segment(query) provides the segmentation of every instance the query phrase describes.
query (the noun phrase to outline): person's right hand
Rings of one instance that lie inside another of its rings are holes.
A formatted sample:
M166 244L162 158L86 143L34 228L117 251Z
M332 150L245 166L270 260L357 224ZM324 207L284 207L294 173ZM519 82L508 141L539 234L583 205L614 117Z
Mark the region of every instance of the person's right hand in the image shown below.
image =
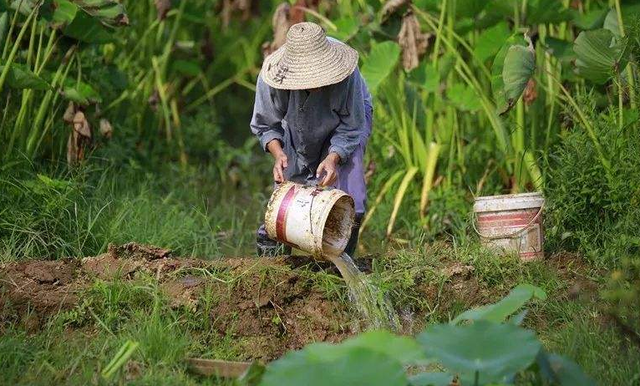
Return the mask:
M275 160L274 162L273 173L274 181L277 183L281 183L285 181L284 173L284 169L288 166L288 160L286 155L283 152L279 154L274 156Z

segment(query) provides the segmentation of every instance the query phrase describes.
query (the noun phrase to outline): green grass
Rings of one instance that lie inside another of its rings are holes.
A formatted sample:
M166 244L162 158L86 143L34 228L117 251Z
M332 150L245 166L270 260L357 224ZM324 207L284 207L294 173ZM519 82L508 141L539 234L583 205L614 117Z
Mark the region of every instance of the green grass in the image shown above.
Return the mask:
M0 261L28 258L52 258L95 255L105 251L109 243L121 244L131 241L165 246L184 256L212 257L247 253L253 241L253 235L262 215L261 208L266 199L266 192L240 194L226 191L220 186L216 171L211 168L180 170L170 165L148 172L144 166L134 164L124 169L107 165L105 170L96 166L71 172L26 170L18 174L14 171L0 175Z
M201 166L150 165L135 157L128 160L126 168L113 166L122 163L122 156L111 161L95 157L88 166L69 171L57 167L24 166L3 170L0 200L0 260L6 262L33 258L48 259L96 255L105 251L109 243L141 242L173 249L177 255L210 258L233 255L253 255L253 233L261 218L269 183L253 177L232 184L228 166L206 163ZM391 299L403 317L413 318L412 334L418 332L429 323L446 322L468 308L497 300L518 283L527 282L543 288L550 297L533 305L525 324L536 331L547 348L575 359L602 384L638 385L638 370L634 366L640 359L640 351L603 318L599 291L605 286L603 272L571 255L524 265L513 255L498 256L476 244L463 208L466 199L455 191L441 188L432 191L432 209L427 220L434 225L425 230L413 224L411 217L397 220L403 224L402 240L379 240L386 227L373 224L364 235L365 252L374 253L372 281ZM187 356L235 359L246 353L246 342L234 336L232 326L225 335L217 333L210 313L220 296L211 285L206 287L195 310L170 308L153 275L140 275L133 281L97 280L81 296L81 302L73 309L59 313L35 331L26 323L3 324L0 340L0 384L89 384L98 382L100 372L128 339L141 343L129 363L116 378L134 384L225 384L220 380L204 379L189 373L183 360ZM343 280L331 273L316 268L300 271L306 285L322 291L329 299L348 302ZM175 274L216 278L241 288L243 278L215 269L189 269ZM576 282L586 279L594 282L590 298L569 299L568 294ZM263 287L273 286L279 275L271 268L257 267ZM391 205L381 205L378 214L384 217L392 211ZM451 230L447 241L431 242ZM462 273L451 273L452 267L462 267ZM247 164L232 172L243 174ZM570 265L556 264L562 258ZM119 151L108 147L104 152ZM223 187L219 181L229 179Z
M26 326L20 323L4 326L0 346L1 367L0 384L91 384L124 342L130 340L141 343L132 358L116 378L136 384L219 384L223 381L201 378L189 373L183 358L190 356L232 359L243 356L243 342L231 334L223 335L212 332L210 309L219 294L207 290L200 296L197 310L170 307L167 298L160 292L153 276L142 275L133 281L97 281L81 295L82 302L72 310L57 314L37 331L27 331ZM544 288L548 295L548 300L534 302L524 325L535 330L547 348L575 359L590 374L603 384L636 385L640 375L636 365L640 359L640 350L624 338L602 315L596 289L574 298L567 291L574 285L573 276L556 271L553 264L542 262L522 266L510 257L500 258L477 246L454 250L444 243L424 250L389 251L375 261L375 271L371 278L396 302L397 307L413 307L414 322L413 333L418 332L428 323L445 322L465 309L498 299L518 282L528 282ZM341 281L331 274L303 269L300 273L307 283L325 291L332 298L347 301ZM222 272L204 271L178 272L178 274L196 274L228 281L231 288L242 284L243 277ZM261 278L265 286L270 285L283 273L281 268L258 267L251 276ZM474 268L461 278L444 273L447 267L459 262ZM432 303L421 289L424 285L443 289L440 304ZM583 277L591 276L590 268L585 266L567 269ZM474 286L480 297L456 287L457 283Z
M603 385L640 385L640 370L637 365L640 361L640 348L624 337L611 325L597 308L572 301L564 301L552 300L542 307L542 312L548 312L548 326L538 333L546 347L572 358Z

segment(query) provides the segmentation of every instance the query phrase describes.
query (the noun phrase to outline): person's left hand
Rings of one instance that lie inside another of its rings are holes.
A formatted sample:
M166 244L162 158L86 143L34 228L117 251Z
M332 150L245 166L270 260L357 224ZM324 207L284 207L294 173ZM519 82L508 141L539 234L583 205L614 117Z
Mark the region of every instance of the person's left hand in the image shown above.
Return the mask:
M338 175L338 165L340 161L340 156L336 153L332 152L321 162L317 169L316 177L320 179L324 172L324 177L320 180L319 184L322 186L327 186L332 185L336 182Z

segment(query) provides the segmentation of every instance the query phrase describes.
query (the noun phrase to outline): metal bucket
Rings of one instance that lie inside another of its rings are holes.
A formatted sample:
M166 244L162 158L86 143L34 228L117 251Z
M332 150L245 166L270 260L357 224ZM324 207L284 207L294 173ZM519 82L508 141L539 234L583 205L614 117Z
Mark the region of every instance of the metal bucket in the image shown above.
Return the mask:
M510 252L517 252L523 261L528 261L543 258L543 243L544 239L542 223L542 214L545 201L541 193L523 193L525 194L504 195L480 197L475 199L474 210L477 220L476 230L481 238L483 244L490 247Z
M265 217L265 226L269 237L311 254L316 257L331 256L339 256L344 250L349 240L355 217L354 200L346 193L338 189L313 186L307 186L290 182L284 182L277 186L268 204Z

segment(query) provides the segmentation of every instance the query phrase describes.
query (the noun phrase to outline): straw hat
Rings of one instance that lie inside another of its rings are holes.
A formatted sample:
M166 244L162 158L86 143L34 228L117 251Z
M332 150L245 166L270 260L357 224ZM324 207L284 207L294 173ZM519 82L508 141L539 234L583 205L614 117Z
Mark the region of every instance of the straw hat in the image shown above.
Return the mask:
M312 89L338 83L348 77L356 68L358 61L358 52L347 45L337 41L328 39L322 27L314 23L304 22L293 25L289 30L285 44L266 58L262 66L261 75L266 84L278 89L297 90Z

